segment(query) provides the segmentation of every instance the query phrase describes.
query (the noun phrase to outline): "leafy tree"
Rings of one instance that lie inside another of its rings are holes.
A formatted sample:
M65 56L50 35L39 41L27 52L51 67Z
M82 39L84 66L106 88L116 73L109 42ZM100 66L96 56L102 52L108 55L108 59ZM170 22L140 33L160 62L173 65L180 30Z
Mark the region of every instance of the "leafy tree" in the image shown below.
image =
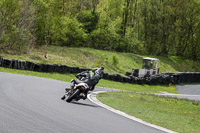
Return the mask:
M31 45L34 40L33 33L33 27L34 17L32 16L33 12L32 8L31 7L31 3L30 1L10 0L1 0L0 3L0 48L4 51L12 50L12 51L17 53L24 52L25 52L26 48Z
M171 55L175 55L196 60L200 59L200 0L139 0L25 0L0 0L0 47L1 51L25 51L36 45L40 46L43 45L52 45L84 47L90 47L94 48L119 51L153 55L162 55L166 56Z

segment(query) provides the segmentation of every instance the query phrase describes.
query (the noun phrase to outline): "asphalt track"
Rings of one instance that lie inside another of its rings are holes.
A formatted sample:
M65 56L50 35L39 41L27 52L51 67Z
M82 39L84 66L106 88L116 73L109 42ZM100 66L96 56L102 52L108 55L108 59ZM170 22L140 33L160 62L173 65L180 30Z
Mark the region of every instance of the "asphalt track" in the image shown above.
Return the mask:
M88 100L81 100L78 102L70 103L60 100L60 98L64 92L64 88L70 84L60 81L49 79L27 76L13 74L3 73L0 72L0 133L159 133L163 131L142 124L131 120L124 117L111 112L93 103ZM98 88L95 90L103 90Z
M163 131L144 125L135 121L131 120L107 110L93 103L88 100L81 100L77 102L70 103L60 100L60 97L63 95L65 87L69 86L69 83L55 80L14 74L2 73L0 71L0 133L159 133L163 132ZM109 89L96 88L95 91L109 91Z
M175 97L181 99L185 99L197 101L200 101L200 84L192 84L188 85L179 85L175 87L176 89L180 94L160 94L162 95L171 97Z
M200 95L200 85L198 84L191 84L189 85L180 85L176 87L176 89L180 94L191 95Z

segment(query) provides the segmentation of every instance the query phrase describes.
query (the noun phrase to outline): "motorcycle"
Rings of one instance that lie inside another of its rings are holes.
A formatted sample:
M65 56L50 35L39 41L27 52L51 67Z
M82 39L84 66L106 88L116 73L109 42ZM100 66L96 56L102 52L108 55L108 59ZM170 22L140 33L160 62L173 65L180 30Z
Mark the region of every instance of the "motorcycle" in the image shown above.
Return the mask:
M74 78L71 82L71 88L67 88L65 89L66 91L63 97L60 98L63 100L67 99L66 100L67 102L71 102L73 100L77 101L81 99L85 100L87 97L88 90L89 91L93 91L95 87L95 86L99 81L101 78L103 71L104 68L102 67L97 69L92 69L95 71L87 71L80 73L76 75L77 80L74 80Z
M64 95L61 99L64 100L66 99L66 102L71 102L73 100L77 101L81 99L85 99L84 100L86 99L85 94L85 92L89 90L89 85L88 87L87 83L77 83L79 84L75 84L75 85L72 89L68 88L65 89L66 91ZM75 80L71 81L74 82L74 81Z

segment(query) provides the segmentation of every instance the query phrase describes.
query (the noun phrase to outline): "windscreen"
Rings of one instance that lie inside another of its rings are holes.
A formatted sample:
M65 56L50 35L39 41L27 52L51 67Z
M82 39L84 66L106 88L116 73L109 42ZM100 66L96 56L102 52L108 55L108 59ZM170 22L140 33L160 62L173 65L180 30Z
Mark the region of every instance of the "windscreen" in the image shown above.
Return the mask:
M145 69L153 69L154 66L155 68L155 63L154 62L150 60L145 60L144 58L142 68Z

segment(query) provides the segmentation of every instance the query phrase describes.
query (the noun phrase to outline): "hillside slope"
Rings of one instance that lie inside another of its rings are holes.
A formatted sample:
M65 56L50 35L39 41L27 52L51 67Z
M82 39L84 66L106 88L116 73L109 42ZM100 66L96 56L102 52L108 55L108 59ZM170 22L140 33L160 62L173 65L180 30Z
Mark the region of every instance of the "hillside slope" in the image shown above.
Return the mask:
M92 68L97 67L103 65L105 68L105 72L123 74L128 71L129 73L134 68L141 68L142 64L142 57L148 57L144 55L138 55L130 53L124 53L114 52L99 50L88 48L77 48L61 47L52 46L48 47L47 52L48 58L45 58L44 56L46 52L44 50L45 48L34 49L28 54L17 55L3 54L1 52L0 56L5 58L14 59L18 59L26 61L31 61L40 63L53 64L61 64L71 66L75 66L83 68ZM148 56L149 57L159 58L158 67L160 68L160 72L185 72L189 71L192 72L196 71L200 71L200 62L189 60L183 59L179 57L173 56L168 57L154 56Z

